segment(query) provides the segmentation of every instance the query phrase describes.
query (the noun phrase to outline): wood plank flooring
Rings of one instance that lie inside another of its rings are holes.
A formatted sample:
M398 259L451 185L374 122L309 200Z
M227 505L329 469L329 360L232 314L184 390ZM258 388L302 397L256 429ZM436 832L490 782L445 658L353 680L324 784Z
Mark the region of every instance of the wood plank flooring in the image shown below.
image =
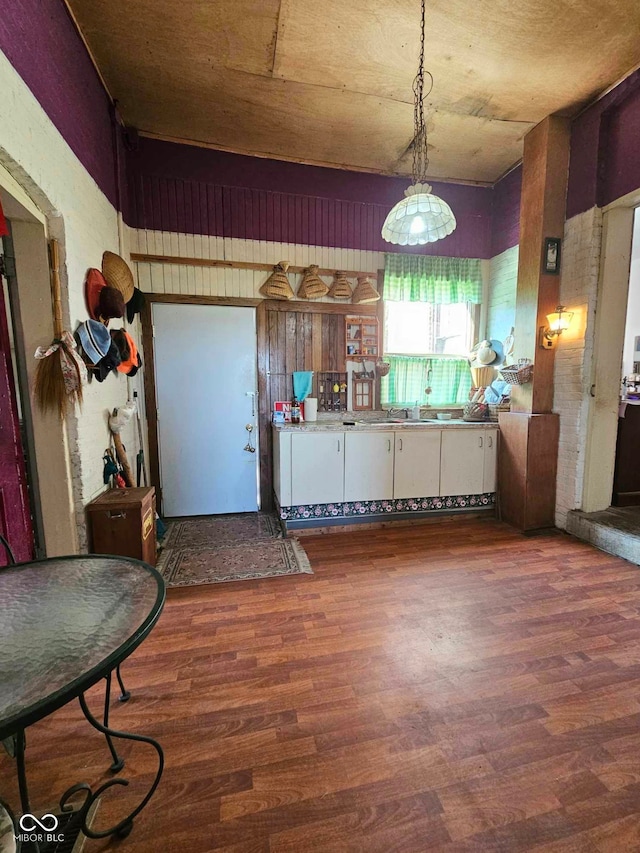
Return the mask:
M191 853L485 853L617 853L640 850L640 569L561 533L528 538L491 519L472 518L303 538L316 575L172 590L158 627L122 669L133 696L127 705L113 704L112 725L156 736L165 747L167 766L159 790L120 849L133 853L184 851ZM101 736L89 729L75 703L30 729L27 753L34 808L49 806L61 790L82 778L93 783L108 777L108 754ZM97 817L98 826L136 802L153 773L153 757L148 747L124 746L131 787L107 793ZM18 797L10 759L0 757L0 796L15 804ZM87 853L105 849L106 842L87 842ZM93 690L90 703L99 711L101 691Z

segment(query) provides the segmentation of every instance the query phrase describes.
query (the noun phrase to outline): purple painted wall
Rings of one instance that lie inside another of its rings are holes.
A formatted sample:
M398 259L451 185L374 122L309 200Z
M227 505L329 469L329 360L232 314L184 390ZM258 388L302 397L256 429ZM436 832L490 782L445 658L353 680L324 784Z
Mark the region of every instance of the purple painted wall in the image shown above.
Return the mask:
M110 103L83 44L62 0L0 0L0 48L33 93L53 123L111 203L115 205L117 198Z
M567 219L596 205L603 206L640 187L640 71L636 71L608 94L578 117L572 125L570 166L567 205Z
M491 257L519 244L520 222L520 204L522 184L522 166L519 165L493 186L492 210L491 247Z
M129 153L128 164L130 205L124 212L125 220L132 226L157 230L199 233L248 239L392 252L393 247L382 240L380 231L388 211L402 197L409 180L316 167L238 155L202 148L140 138L137 150ZM491 250L491 220L492 190L488 188L434 182L434 191L449 202L459 225L453 234L433 245L414 250L436 255L489 258Z

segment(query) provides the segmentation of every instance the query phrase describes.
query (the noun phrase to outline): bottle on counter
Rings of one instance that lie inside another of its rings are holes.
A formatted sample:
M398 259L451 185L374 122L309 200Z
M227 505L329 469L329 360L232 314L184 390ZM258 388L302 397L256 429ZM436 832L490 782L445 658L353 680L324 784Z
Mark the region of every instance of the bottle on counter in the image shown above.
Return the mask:
M294 395L291 401L291 424L300 424L300 405L298 400L296 396Z

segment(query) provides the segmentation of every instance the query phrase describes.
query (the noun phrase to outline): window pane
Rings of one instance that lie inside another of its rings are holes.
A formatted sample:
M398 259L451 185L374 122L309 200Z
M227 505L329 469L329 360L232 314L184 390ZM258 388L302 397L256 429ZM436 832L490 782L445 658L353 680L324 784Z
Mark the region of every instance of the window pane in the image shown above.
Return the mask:
M396 302L386 301L385 306L385 351L389 353L406 354L423 354L440 353L449 355L466 356L472 345L472 321L471 306L467 303L441 305L419 302Z

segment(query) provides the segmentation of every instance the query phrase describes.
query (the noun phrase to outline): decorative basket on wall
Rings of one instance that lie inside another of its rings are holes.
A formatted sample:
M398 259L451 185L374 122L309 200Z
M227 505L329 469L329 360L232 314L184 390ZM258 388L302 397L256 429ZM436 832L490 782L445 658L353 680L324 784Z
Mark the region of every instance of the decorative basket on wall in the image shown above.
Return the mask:
M532 380L534 366L529 359L520 359L517 364L501 368L500 373L505 382L511 385L522 385L526 384Z
M288 280L287 271L290 265L288 261L281 261L273 267L273 272L264 284L260 287L260 293L267 298L281 300L289 300L293 299L295 295Z
M381 298L380 295L373 285L369 276L359 276L357 280L357 284L352 297L352 303L357 304L364 304L377 302Z
M318 299L324 297L329 291L329 287L318 275L319 265L311 265L304 270L302 281L298 289L297 294L298 298L305 299Z
M350 284L344 272L337 271L334 275L334 280L329 290L328 294L331 298L338 299L344 299L348 300L352 298L353 292Z
M391 366L389 362L377 361L375 367L376 372L379 377L383 377L388 375L390 371Z

